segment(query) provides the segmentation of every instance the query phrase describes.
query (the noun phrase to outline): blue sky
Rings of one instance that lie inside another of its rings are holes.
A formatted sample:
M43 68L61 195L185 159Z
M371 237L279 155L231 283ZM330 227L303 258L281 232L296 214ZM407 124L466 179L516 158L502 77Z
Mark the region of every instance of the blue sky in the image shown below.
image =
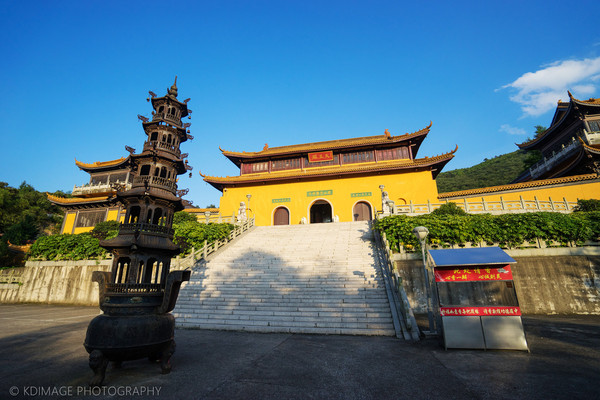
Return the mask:
M567 100L567 88L580 99L600 96L600 1L580 1L573 7L562 1L439 1L417 2L387 1L161 1L0 1L2 72L0 108L4 117L1 126L3 145L0 180L17 187L24 180L40 191L68 190L87 181L89 176L74 165L75 158L84 162L112 160L127 155L125 144L141 150L145 136L136 114L150 116L148 89L162 96L177 74L180 99L191 98L193 140L181 146L194 169L192 178L181 176L178 187L191 189L186 198L201 207L218 202L220 193L202 181L197 171L216 176L239 175L239 170L220 154L219 150L252 151L283 145L382 134L386 128L394 135L419 130L433 121L432 129L418 156L431 156L460 148L445 170L471 166L487 158L516 150L515 142L523 142L538 124L549 125L557 99Z

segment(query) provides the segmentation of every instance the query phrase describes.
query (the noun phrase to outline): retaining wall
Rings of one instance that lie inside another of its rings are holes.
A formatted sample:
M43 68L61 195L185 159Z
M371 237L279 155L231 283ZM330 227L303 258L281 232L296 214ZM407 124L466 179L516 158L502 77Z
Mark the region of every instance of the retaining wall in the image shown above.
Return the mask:
M518 299L523 314L589 314L600 315L600 255L598 251L585 251L550 249L545 253L542 248L537 251L520 252L516 251L506 251L518 262L511 267ZM421 313L426 312L426 300L423 276L423 264L420 258L395 261L403 280L403 284L414 312ZM570 255L574 254L580 254L591 253L587 255Z
M0 303L44 303L98 306L98 284L92 281L92 272L97 271L111 271L112 260L83 260L79 261L26 261L26 266L16 271L21 273L19 280L21 284L8 284L0 285Z
M523 314L591 314L600 315L600 248L589 251L581 249L536 249L524 251L513 250L507 252L518 262L512 267L516 291ZM110 271L112 260L85 260L81 261L31 261L26 263L20 278L21 285L9 284L0 285L0 303L47 303L97 306L98 302L98 287L91 279L93 271ZM425 312L426 306L422 260L416 256L410 256L406 259L395 261L401 275L410 302L415 312Z

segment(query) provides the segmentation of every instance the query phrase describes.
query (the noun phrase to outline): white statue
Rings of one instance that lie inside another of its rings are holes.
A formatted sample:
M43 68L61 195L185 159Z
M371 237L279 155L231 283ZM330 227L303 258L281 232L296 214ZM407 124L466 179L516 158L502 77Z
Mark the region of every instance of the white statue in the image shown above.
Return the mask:
M302 217L301 220L301 224L307 224L307 219L306 217Z
M240 202L240 206L238 210L238 214L237 219L239 223L242 223L247 221L246 206L244 201Z
M382 212L384 215L388 215L391 213L395 213L395 202L390 199L387 191L382 191Z

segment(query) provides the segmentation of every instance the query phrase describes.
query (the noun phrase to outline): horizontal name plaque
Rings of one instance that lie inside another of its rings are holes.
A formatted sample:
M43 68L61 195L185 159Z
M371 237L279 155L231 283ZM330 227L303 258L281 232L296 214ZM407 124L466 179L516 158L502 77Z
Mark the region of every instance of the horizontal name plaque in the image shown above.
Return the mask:
M308 153L308 160L310 163L315 162L320 162L331 161L334 159L333 156L333 152L331 151L323 151L325 152L320 152Z
M334 194L332 190L321 190L319 191L308 191L307 193L307 197L325 196Z

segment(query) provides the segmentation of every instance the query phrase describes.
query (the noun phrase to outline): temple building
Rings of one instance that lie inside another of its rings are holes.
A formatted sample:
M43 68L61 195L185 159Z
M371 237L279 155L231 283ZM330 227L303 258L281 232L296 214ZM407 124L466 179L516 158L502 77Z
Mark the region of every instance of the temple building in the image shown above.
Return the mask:
M72 192L72 198L63 198L48 194L48 199L53 203L58 205L65 210L65 216L61 229L61 233L68 233L75 234L90 231L97 223L110 220L123 221L125 214L123 206L116 198L117 189L130 190L135 173L131 171L131 156L114 160L90 163L85 163L75 160L76 165L82 170L90 174L89 183L79 186L74 186Z
M520 149L528 151L540 151L542 156L541 160L517 178L513 182L523 182L595 173L600 175L600 99L579 100L574 98L569 91L569 102L559 101L549 128L544 132L533 139L517 145Z
M395 204L406 204L410 201L425 202L438 196L435 177L453 157L457 149L439 156L418 158L417 154L420 146L430 130L432 124L416 132L393 136L387 131L380 135L269 148L268 144L259 152L241 152L222 150L222 154L240 169L240 176L224 177L201 175L205 181L222 192L219 211L224 215L240 214L244 217L255 217L256 225L276 225L367 220L373 219L377 210L382 210L382 200L391 207Z

